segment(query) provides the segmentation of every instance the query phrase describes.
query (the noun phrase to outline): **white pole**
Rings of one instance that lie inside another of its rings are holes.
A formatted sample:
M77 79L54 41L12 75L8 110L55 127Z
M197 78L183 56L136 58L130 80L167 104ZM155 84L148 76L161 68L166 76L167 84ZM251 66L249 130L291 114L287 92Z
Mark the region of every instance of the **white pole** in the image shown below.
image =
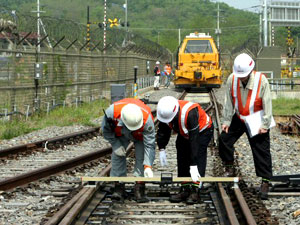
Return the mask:
M103 47L105 50L106 46L106 10L107 4L106 6L107 0L104 0L104 27L103 42ZM104 52L105 54L105 51Z
M264 47L267 47L268 45L268 26L267 11L267 0L264 0Z
M179 27L178 32L178 45L180 45L181 41L181 31Z
M260 48L262 45L262 12L260 12L260 16L259 31L259 38Z
M220 37L219 26L219 19L220 15L219 10L220 12L219 5L219 1L217 4L218 11L217 12L217 48L220 49L220 38L219 35Z
M126 34L125 38L126 36L125 40L127 39L127 35L128 29L127 31L128 27L127 25L128 19L128 13L127 9L128 7L127 0L125 0L125 7L126 5L125 12L125 28Z
M39 23L40 19L40 4L39 0L37 0L37 38L38 44L40 41L40 21ZM40 52L40 45L39 43L38 46L38 52Z

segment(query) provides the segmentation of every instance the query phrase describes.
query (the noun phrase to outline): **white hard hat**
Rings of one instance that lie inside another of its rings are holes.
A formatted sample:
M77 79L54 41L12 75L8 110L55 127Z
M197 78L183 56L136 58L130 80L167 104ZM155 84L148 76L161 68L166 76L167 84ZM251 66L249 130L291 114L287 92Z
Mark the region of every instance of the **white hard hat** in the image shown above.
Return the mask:
M233 73L236 77L241 78L247 77L253 69L255 65L255 63L253 59L247 54L246 53L242 53L235 58L233 68Z
M157 119L162 122L167 123L171 122L177 113L179 109L179 104L178 100L174 97L170 96L165 96L159 100L157 107Z
M156 64L160 64L160 62L158 61L156 61Z
M141 128L143 124L143 114L141 110L137 105L133 104L128 104L122 108L121 113L121 119L127 128L132 131L135 130L137 130Z

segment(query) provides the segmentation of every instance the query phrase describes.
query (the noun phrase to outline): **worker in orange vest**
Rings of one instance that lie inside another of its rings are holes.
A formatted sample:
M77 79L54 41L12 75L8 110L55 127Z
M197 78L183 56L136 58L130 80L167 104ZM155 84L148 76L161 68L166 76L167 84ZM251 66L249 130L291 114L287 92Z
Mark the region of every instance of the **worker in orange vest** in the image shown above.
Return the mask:
M172 73L172 69L169 62L167 62L164 68L164 74L166 78L165 85L166 88L168 88L170 84L171 75Z
M248 54L242 53L236 57L234 61L233 72L228 78L227 83L227 90L225 96L225 100L224 111L222 121L222 129L223 131L219 139L219 152L225 166L225 176L235 176L234 163L234 145L244 132L246 133L252 150L255 168L257 176L263 177L260 189L261 198L266 200L269 189L269 181L272 176L272 162L270 150L270 139L269 130L272 125L272 104L269 84L267 79L264 74L254 71L255 62ZM253 124L257 125L257 130L254 131ZM253 119L255 115L259 116Z
M179 193L171 196L170 199L171 202L177 202L186 201L186 203L191 204L197 203L199 199L199 178L205 176L205 172L207 159L207 148L213 134L213 126L211 118L206 113L199 104L177 99L171 96L165 96L159 100L157 107L157 118L160 122L158 127L157 136L157 142L160 152L160 161L162 166L166 166L167 162L165 148L169 141L172 129L177 133L178 133L176 143L177 155L178 177L186 177L191 176L193 183L182 183L181 189Z
M133 141L135 146L135 166L133 175L139 177L153 177L152 167L155 156L155 130L153 117L151 113L151 109L140 100L136 99L126 98L112 104L105 112L105 115L102 122L102 130L104 138L109 141L112 147L112 155L111 159L112 167L110 172L110 176L115 177L127 176L126 165L126 149L130 142ZM134 191L135 197L137 202L146 202L147 200L145 196L145 183L136 183ZM123 200L126 195L124 183L117 182L115 185L115 190L111 197L114 199L119 200Z

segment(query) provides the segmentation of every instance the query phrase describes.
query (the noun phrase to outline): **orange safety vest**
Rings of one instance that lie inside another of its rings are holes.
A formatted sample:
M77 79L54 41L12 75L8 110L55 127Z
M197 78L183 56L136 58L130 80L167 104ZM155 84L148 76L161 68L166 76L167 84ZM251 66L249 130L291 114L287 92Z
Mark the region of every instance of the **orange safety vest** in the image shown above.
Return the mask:
M253 89L248 91L247 101L244 108L243 106L241 98L240 83L240 78L236 78L233 74L232 87L232 97L235 110L237 114L242 121L244 121L244 117L259 111L263 109L262 98L259 98L259 95L261 87L261 83L262 77L264 74L257 72L254 71L254 82Z
M197 107L198 109L199 117L198 121L199 125L199 132L200 132L207 128L211 127L212 123L211 117L207 115L205 111L201 108L199 104L198 104L183 100L178 100L180 108L178 121L179 123L179 127L180 135L188 139L189 138L188 134L187 123L188 113L193 109ZM171 128L173 127L171 123L169 123L169 125Z
M166 70L168 74L169 75L170 75L172 71L171 66L167 66Z
M117 137L123 136L122 135L122 126L121 126L118 124L120 119L121 119L121 111L124 106L131 103L132 104L134 104L140 107L142 111L143 115L143 126L139 129L135 131L132 132L132 136L136 139L139 140L143 140L143 130L145 125L150 115L153 121L154 120L151 111L150 107L143 103L141 100L137 99L129 98L125 98L114 103L114 117L113 119L115 123L116 128L115 129L115 133Z

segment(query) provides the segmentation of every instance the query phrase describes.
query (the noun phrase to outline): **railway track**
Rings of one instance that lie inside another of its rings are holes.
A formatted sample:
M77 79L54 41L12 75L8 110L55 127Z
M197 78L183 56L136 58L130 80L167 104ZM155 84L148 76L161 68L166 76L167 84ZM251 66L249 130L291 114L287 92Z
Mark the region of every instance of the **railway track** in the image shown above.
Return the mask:
M51 173L47 172L41 177L33 174L38 171L29 171L25 177L22 173L18 176L23 178L22 183L15 183L14 177L0 181L0 189L6 190L14 188L45 177L76 167L77 169L68 172L72 177L73 183L65 180L60 183L57 175L47 178L48 182L52 180L59 183L56 188L46 187L50 189L44 193L45 198L57 197L57 201L47 212L41 224L68 224L72 223L81 224L126 224L126 220L131 222L127 224L165 224L171 223L176 224L198 224L241 224L245 223L250 224L278 224L275 219L271 217L269 212L263 206L262 202L259 202L256 191L247 187L244 182L240 182L241 189L237 186L219 183L214 183L205 185L201 192L201 199L199 203L192 206L186 206L186 204L176 204L168 202L168 197L179 189L179 186L173 183L163 188L156 184L151 183L147 184L148 190L147 195L150 200L150 204L137 204L129 198L124 204L116 203L110 200L111 191L108 183L100 183L90 186L81 186L80 177L95 176L106 176L110 170L109 159L96 160L111 152L109 147L97 157L94 155L90 155L91 161L84 161L80 156L75 160L77 164L70 164L62 169L58 169L64 162L47 167ZM192 93L182 95L185 99L200 103L215 119L215 127L219 129L218 111L214 110L219 106L213 92L210 94L202 94ZM210 168L209 176L221 176L223 168L218 158L216 148L218 132L216 130L215 139L211 144L210 157L212 157ZM176 168L161 168L157 161L154 164L155 172L155 176L160 176L161 172L171 172L175 178L177 173ZM170 164L176 163L175 143L170 143L168 151ZM129 196L132 195L132 185L128 185L127 189ZM85 172L88 170L97 166L97 172ZM58 143L52 140L53 146ZM29 178L37 176L33 181ZM93 162L82 166L83 163L87 163L93 161ZM63 145L68 142L60 141ZM35 187L35 183L28 186ZM26 149L31 149L28 145ZM27 190L25 186L22 190ZM233 203L229 200L233 198ZM75 218L80 219L75 222ZM129 164L133 163L130 159ZM58 201L62 201L59 205Z
M90 179L88 183L92 187L94 195L90 194L84 194L78 202L91 202L86 206L74 203L74 207L69 209L67 213L65 212L65 217L61 217L54 216L55 220L51 218L46 224L68 224L72 223L77 224L184 224L240 224L241 222L251 224L256 224L254 217L251 212L242 193L236 183L234 186L234 192L229 194L235 196L234 205L230 200L231 196L228 195L233 186L227 185L220 183L208 185L202 189L201 199L199 203L192 206L186 206L185 204L171 203L168 200L169 196L180 188L171 182L171 186L158 186L151 183L147 187L148 190L147 195L150 201L148 204L138 204L134 202L129 198L122 204L113 202L110 198L111 192L110 186L103 182L94 184ZM211 99L215 99L212 92L211 96L207 95L207 100L203 94L198 94L186 95L185 99L193 98L194 99L198 98L202 101L200 104L205 105L208 110L217 107L217 103L213 101L211 104ZM216 141L211 144L211 154L216 153L214 144ZM163 169L158 166L158 170L154 172L156 177ZM132 186L128 186L128 194L132 197ZM214 114L218 122L218 112ZM170 171L175 175L176 169ZM57 214L63 215L59 210ZM221 209L225 206L225 210Z

